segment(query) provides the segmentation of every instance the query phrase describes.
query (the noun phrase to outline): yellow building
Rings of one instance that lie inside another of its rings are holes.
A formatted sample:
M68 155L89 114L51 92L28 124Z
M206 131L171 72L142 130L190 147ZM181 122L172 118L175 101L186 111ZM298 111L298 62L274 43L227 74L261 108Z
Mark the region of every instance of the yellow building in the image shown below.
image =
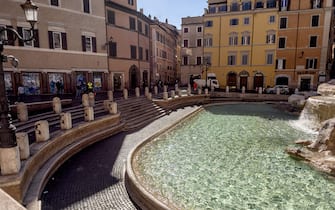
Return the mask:
M278 5L277 1L236 1L228 0L224 1L212 0L208 0L208 9L204 17L204 55L211 64L207 71L215 73L219 81L221 89L227 86L232 90L240 90L243 86L248 90L254 90L260 87L272 86L274 83L274 75L276 52L276 41L278 22Z

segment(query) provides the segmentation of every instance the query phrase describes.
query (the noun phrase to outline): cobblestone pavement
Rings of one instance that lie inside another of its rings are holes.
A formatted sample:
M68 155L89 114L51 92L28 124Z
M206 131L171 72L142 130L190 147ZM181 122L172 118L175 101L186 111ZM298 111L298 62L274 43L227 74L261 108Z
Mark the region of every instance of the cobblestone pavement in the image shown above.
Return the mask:
M126 210L134 210L138 209L131 201L125 189L124 180L125 165L128 154L134 147L144 140L163 129L163 131L200 107L186 107L161 118L150 124L141 130L131 133L121 133L93 145L85 149L70 159L55 173L46 186L41 197L42 205L42 209L47 210L61 209L76 210L82 209L89 210L105 209Z

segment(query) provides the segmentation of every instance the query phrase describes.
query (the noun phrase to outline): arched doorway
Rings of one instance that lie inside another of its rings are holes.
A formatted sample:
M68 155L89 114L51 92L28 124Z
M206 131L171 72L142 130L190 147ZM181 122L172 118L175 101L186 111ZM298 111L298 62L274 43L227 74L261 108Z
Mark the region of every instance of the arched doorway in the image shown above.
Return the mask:
M128 88L133 89L134 89L139 86L139 80L140 76L139 78L140 73L138 69L135 65L133 65L130 67L129 74L129 81L130 87Z
M244 70L245 71L240 72L239 76L240 78L240 89L242 89L242 87L245 87L246 90L248 87L248 80L249 74L248 72Z
M289 80L288 77L284 76L280 76L276 78L276 80L275 84L278 85L288 85Z
M228 85L230 89L235 90L236 90L237 86L237 75L236 73L231 71L231 72L228 73L227 78L227 87Z
M256 89L260 87L262 87L263 89L264 83L264 75L262 73L258 72L254 75L254 89Z

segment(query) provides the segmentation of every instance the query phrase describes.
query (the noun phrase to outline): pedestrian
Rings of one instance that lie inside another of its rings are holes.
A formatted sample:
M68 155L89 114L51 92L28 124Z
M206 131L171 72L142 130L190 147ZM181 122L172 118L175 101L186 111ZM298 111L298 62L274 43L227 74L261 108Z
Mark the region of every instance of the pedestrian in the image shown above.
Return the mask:
M23 85L21 83L18 87L18 101L20 102L24 102L25 98L25 89Z
M90 80L87 84L87 91L88 93L92 92L93 94L94 90L93 92L94 87L92 82Z

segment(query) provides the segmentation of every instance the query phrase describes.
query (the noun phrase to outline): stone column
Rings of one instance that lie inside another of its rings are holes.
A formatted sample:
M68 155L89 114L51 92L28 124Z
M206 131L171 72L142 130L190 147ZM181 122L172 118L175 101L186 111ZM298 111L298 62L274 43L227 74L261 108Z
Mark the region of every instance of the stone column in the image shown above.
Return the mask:
M107 105L109 105L109 113L112 114L117 114L118 111L117 104L116 102L111 102Z
M163 92L163 100L168 100L168 92Z
M60 114L62 112L62 108L61 101L59 97L54 97L52 101L53 105L53 111L58 114Z
M108 100L113 101L114 100L113 95L113 91L110 90L107 92L108 96Z
M35 130L36 142L41 142L49 140L50 136L49 129L49 125L47 120L40 120L42 121L37 121L35 124Z
M94 119L94 111L93 107L85 107L84 110L84 115L85 121L93 121Z
M20 159L23 160L28 159L30 155L30 151L29 142L28 134L25 132L19 132L17 133L16 134L17 144L18 144L20 155Z
M82 97L82 104L84 107L88 107L89 105L88 94L83 94Z
M171 98L175 98L175 91L173 90L171 90Z
M128 90L126 89L124 89L123 92L124 99L127 100L128 98Z
M67 113L61 113L60 125L62 130L67 130L72 128L72 120L71 113L69 112L65 112Z
M28 112L27 105L25 103L21 102L20 102L16 104L17 115L18 119L22 122L24 122L28 121Z

